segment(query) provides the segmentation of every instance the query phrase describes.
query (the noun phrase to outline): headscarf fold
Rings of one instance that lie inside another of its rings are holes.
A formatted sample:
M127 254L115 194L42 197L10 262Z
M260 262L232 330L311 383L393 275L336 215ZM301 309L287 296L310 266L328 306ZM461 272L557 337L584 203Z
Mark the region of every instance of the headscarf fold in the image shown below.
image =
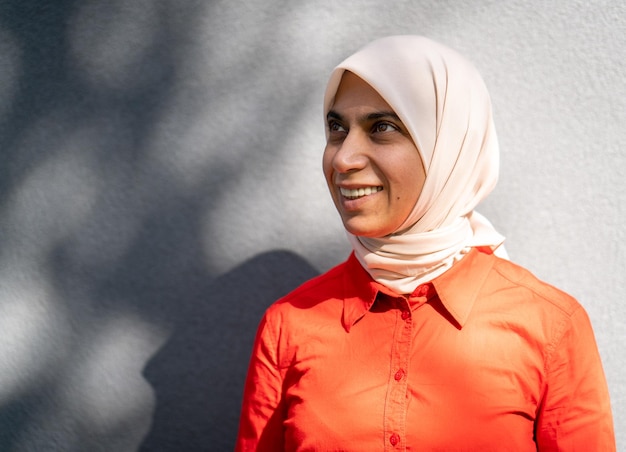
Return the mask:
M343 72L350 71L374 88L402 120L418 150L426 173L423 189L413 209L397 231L386 237L374 238L347 235L358 259L373 278L399 293L412 293L419 284L431 280L449 268L473 247L488 247L506 257L502 244L504 239L483 216L473 210L492 190L498 178L499 149L492 117L491 101L483 80L473 65L455 51L422 36L405 35L386 37L372 42L339 64L331 74L324 97L324 118L332 106Z

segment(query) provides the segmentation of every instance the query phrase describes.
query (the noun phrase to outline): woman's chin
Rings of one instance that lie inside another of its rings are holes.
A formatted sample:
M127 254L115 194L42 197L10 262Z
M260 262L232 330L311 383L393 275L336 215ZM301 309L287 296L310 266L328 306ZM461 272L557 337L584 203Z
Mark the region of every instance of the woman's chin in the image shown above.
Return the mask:
M387 232L386 229L374 226L375 225L360 224L356 222L352 221L348 221L343 223L346 231L353 235L358 237L377 238L383 237L392 233L391 232Z

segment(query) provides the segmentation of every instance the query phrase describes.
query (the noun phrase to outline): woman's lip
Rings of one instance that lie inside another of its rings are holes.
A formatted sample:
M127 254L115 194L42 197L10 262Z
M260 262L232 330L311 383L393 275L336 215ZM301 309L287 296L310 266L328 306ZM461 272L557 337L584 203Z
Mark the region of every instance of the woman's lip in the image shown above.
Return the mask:
M339 187L340 192L343 197L349 199L354 200L352 199L357 199L377 193L383 190L383 186L368 186L364 187L354 188Z

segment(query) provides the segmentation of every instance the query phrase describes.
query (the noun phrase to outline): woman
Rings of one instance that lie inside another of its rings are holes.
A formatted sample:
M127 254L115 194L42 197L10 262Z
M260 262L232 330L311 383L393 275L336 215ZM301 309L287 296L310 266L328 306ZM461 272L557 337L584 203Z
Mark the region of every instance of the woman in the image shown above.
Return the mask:
M340 450L351 451L408 450L513 450L517 451L552 450L610 451L615 449L609 397L591 326L583 308L570 296L536 279L532 274L505 259L502 236L473 209L495 187L498 170L498 148L487 90L474 67L454 51L421 36L396 36L376 40L340 64L331 75L324 99L327 141L323 162L325 178L354 250L347 261L296 289L268 309L258 330L245 389L237 450Z

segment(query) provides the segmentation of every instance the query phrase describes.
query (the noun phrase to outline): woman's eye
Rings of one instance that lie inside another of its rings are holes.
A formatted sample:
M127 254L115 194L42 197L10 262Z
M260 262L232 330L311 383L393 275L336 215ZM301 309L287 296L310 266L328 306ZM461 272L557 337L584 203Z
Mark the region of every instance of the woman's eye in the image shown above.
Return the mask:
M346 130L338 123L333 121L328 124L329 130L331 132L343 132Z
M387 132L398 130L395 126L389 123L377 123L374 127L374 132L380 132L378 133Z

